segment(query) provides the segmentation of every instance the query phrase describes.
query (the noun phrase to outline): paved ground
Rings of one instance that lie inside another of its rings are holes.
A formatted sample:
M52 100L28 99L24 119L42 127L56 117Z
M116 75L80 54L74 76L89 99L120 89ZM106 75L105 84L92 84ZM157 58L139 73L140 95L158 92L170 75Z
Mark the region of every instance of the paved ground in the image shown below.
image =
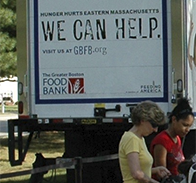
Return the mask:
M2 113L0 111L0 121L3 121L9 119L17 118L17 114L13 113L6 113L8 112Z

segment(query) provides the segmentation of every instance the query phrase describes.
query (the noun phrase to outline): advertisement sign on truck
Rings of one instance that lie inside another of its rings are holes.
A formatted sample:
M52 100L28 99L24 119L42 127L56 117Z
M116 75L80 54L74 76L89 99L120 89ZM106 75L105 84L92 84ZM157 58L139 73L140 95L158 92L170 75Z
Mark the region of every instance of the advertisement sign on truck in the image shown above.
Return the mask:
M73 115L82 116L90 116L86 111L92 110L92 104L98 103L115 104L135 103L144 100L152 100L165 104L167 110L168 100L168 72L170 60L168 54L168 41L167 6L167 2L154 0L146 1L128 1L124 0L120 2L111 3L104 1L90 1L84 0L79 2L67 0L57 0L54 7L54 0L31 1L30 12L30 58L31 62L30 67L32 89L31 93L33 105L32 106L33 113L45 116L39 112L43 110L43 104L58 104L66 104L60 106L59 111L63 110L70 111L68 116L73 116L69 103L75 108L83 104L90 109ZM123 111L119 115L127 113L127 111Z

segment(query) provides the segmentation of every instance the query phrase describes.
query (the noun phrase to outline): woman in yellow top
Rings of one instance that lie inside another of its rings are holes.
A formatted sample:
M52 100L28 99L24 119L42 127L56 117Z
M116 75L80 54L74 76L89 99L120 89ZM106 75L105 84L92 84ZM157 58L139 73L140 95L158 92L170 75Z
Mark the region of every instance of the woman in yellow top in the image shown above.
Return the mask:
M157 174L161 177L164 177L170 175L170 172L166 168L162 166L154 168L152 168L153 161L152 157L149 152L145 143L144 137L149 135L153 132L157 132L158 126L165 122L165 118L164 113L158 106L158 105L151 101L144 101L137 105L132 111L131 115L133 126L129 131L125 132L121 138L119 145L119 159L121 171L124 183L158 183L157 181L151 178L151 174Z

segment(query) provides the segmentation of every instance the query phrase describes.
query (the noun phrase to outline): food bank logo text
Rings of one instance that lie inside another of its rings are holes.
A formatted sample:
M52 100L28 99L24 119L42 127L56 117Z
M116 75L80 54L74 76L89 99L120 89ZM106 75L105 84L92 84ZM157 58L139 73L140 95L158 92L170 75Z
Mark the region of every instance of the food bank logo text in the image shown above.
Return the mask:
M43 78L43 85L42 89L43 95L54 95L71 94L83 94L84 92L84 78Z

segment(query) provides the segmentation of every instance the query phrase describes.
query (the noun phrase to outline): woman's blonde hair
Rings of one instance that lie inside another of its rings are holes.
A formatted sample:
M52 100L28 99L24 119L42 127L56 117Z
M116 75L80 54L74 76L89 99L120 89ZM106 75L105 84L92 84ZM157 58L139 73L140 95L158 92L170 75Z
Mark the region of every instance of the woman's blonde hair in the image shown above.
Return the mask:
M148 121L152 121L158 125L161 125L165 123L165 115L164 113L159 106L155 103L151 101L144 101L140 103L132 110L131 116L132 122L135 125L139 125L141 121L141 120Z

